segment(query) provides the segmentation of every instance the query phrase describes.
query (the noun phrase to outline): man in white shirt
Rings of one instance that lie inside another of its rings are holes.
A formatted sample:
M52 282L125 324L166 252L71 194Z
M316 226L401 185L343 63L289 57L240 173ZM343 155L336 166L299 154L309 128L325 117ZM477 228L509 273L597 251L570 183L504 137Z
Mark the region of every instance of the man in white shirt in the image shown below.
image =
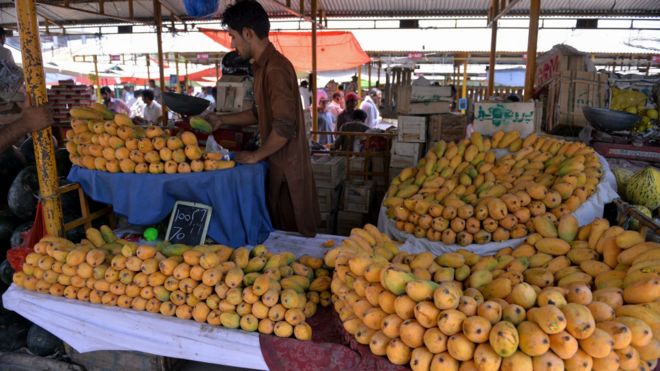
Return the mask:
M344 100L343 92L338 90L332 94L332 100L327 106L327 110L332 116L333 122L336 128L337 122L337 117L341 114L343 110L341 106L340 102Z
M382 99L382 93L379 89L373 88L364 99L360 107L364 111L367 113L367 119L365 123L371 128L375 128L380 121L380 115L378 107L379 107Z
M145 106L143 112L143 119L147 122L153 124L159 123L162 115L162 108L160 104L154 99L154 92L150 90L144 90L142 94L143 99Z

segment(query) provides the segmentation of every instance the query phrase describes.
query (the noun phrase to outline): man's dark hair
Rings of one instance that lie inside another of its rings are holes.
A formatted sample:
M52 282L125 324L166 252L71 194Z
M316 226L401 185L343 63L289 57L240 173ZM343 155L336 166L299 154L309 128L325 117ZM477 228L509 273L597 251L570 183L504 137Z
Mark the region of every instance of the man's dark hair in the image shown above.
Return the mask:
M0 27L0 37L5 36L6 36L6 32L4 28L2 27Z
M135 89L134 94L135 98L141 97L144 90L140 89L136 90Z
M153 90L147 89L146 89L142 91L142 95L143 99L147 99L154 100L155 95L154 94Z
M149 81L150 85L152 82L155 86L155 80L154 79L150 79Z
M340 98L342 97L342 93L340 92L334 92L332 96L333 100L336 99Z
M308 82L307 80L303 80L300 85L301 87L306 88L308 87Z
M101 88L100 91L101 94L108 94L112 95L112 91L109 87L105 86Z
M357 110L354 110L351 116L351 119L355 121L358 121L363 122L367 119L368 115L367 114L364 110L359 109L355 109Z
M257 1L251 0L243 0L227 7L222 16L222 25L230 28L240 33L245 27L252 29L259 38L263 39L267 37L270 29L270 24L267 13L264 9Z

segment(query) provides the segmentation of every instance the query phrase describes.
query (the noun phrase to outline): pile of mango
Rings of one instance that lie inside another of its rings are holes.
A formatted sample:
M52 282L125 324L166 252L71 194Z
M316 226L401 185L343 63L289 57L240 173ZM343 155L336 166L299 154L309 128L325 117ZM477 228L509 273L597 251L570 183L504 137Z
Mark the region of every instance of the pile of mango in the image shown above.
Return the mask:
M168 174L198 172L234 168L235 162L222 160L221 154L205 152L199 145L194 133L186 131L176 136L169 135L161 126L149 126L145 128L135 125L128 116L121 114L114 114L101 104L96 103L89 107L75 107L70 110L72 130L68 130L66 147L72 163L87 169L105 171L113 173L135 173Z
M323 266L323 259L303 255L297 260L291 252L272 253L262 244L250 250L243 248L234 249L220 245L189 246L177 244L165 244L155 247L118 239L106 225L99 230L93 228L86 231L87 238L77 245L63 238L46 236L34 246L34 252L28 255L21 271L15 273L13 279L15 284L28 290L87 302L156 313L233 329L237 328L285 337L294 336L302 341L311 339L312 330L305 320L314 315L318 305L330 306L331 271Z
M549 213L556 218L572 213L595 192L602 176L601 164L593 149L579 142L569 142L546 136L531 135L522 139L516 131L506 133L499 131L491 138L483 137L477 132L473 133L470 139L448 143L441 141L413 168L406 168L392 181L383 204L387 209L387 215L394 221L396 228L420 238L465 246L475 243L479 244L504 241L514 238L521 238L535 231L532 221L533 217ZM495 149L509 150L508 154L497 158Z
M324 262L335 270L331 286L333 303L346 331L360 343L368 346L373 354L386 357L396 365L409 365L414 370L653 370L660 355L660 244L646 241L638 232L624 230L601 219L580 228L572 215L562 216L557 224L545 214L534 218L537 232L530 234L520 246L500 250L496 256L482 257L463 249L435 257L429 252L411 254L401 251L367 225L366 231L356 230L346 242L326 254Z

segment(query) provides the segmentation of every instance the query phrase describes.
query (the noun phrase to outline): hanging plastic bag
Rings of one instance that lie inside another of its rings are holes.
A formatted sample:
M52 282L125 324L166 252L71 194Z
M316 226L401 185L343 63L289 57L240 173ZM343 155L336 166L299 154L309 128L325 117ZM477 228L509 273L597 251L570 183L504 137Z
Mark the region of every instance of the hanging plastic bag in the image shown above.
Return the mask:
M219 4L219 0L184 0L184 5L187 12L189 16L196 17L204 17L209 16L217 12Z
M231 158L230 151L221 146L220 144L216 142L213 136L214 135L209 135L206 141L206 153L217 153L221 154L221 159L225 161L227 161L231 160Z

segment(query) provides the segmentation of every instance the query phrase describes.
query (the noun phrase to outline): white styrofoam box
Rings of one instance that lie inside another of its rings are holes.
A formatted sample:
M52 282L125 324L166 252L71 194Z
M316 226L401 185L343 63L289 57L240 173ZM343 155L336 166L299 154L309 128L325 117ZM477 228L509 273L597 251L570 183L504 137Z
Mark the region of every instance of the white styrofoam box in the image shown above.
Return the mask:
M391 154L394 155L413 157L417 159L421 156L423 149L423 143L411 143L407 142L393 141L391 150Z
M413 142L422 143L426 141L427 119L425 116L406 116L400 115L398 119L398 141L405 142Z

